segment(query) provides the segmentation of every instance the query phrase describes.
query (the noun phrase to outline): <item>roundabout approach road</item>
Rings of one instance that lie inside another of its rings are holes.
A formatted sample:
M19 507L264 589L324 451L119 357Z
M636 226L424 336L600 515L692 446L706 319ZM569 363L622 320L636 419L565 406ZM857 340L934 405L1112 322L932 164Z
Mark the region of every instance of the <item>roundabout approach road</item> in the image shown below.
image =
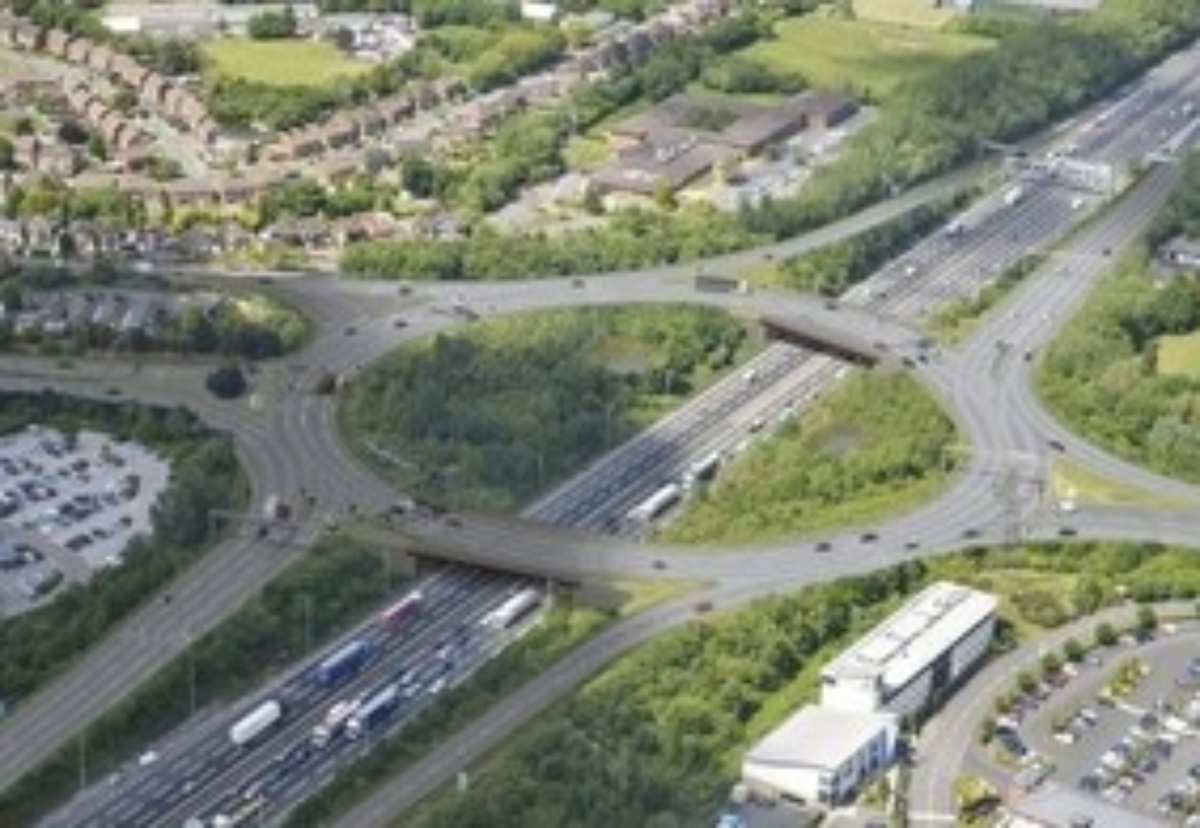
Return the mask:
M446 779L521 723L621 653L692 616L697 601L711 600L720 610L775 592L853 572L863 572L920 555L1009 539L1014 525L1027 537L1056 538L1062 523L1036 491L997 497L997 476L1030 461L1045 466L1050 439L1059 440L1072 458L1098 470L1192 504L1200 503L1197 489L1143 472L1070 435L1039 408L1019 348L1041 346L1109 259L1135 238L1178 178L1178 168L1161 166L1033 276L968 344L916 367L920 376L944 399L974 449L944 497L878 527L877 539L867 542L855 531L832 536L832 554L817 554L810 540L746 550L665 550L510 521L472 516L455 529L435 520L407 523L404 532L425 540L492 551L492 562L546 569L565 565L569 572L695 578L714 584L701 594L666 604L611 628L492 711L347 817L346 825L376 825ZM0 383L4 389L58 388L75 393L131 398L185 405L232 434L253 481L256 506L274 492L313 498L313 516L384 511L397 495L351 456L338 439L334 400L311 392L326 371L349 377L401 341L465 324L453 307L459 302L490 316L536 307L645 301L701 301L751 313L793 311L817 317L830 311L817 299L768 290L744 295L698 294L692 284L695 266L621 276L518 284L421 287L405 298L393 286L325 284L319 279L288 283L284 292L314 312L322 328L313 345L296 357L260 368L252 404L215 402L203 389L205 366L145 363L139 368L83 361L66 370L51 360L7 359ZM145 606L56 683L19 707L0 729L0 788L7 787L241 603L311 540L313 521L301 523L292 542L266 543L235 536L171 587L177 598L168 612L159 604ZM1070 515L1071 529L1083 537L1131 537L1186 543L1200 532L1200 513L1194 507L1152 512L1143 509L1086 507ZM898 354L917 347L920 333L895 320L843 306L837 322L873 338L883 335ZM752 261L733 259L705 267L719 271ZM653 562L669 554L670 570L663 574ZM328 290L339 291L338 303L324 301Z

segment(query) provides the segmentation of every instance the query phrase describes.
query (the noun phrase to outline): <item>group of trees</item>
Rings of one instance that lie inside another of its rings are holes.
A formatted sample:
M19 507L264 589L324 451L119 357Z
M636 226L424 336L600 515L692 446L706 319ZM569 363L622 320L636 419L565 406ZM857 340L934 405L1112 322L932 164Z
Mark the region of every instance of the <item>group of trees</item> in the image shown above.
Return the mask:
M627 210L614 214L606 227L571 233L522 235L503 234L485 227L476 228L469 239L453 241L437 240L416 240L403 243L367 242L348 245L342 257L342 269L350 275L411 280L505 279L608 272L635 269L644 266L694 260L770 240L765 236L755 237L737 225L736 218L705 207L674 216L647 210Z
M200 73L203 63L203 55L197 41L171 37L159 37L143 34L121 36L118 45L144 65L168 76L175 76Z
M665 540L689 543L742 543L783 538L831 526L862 524L922 499L947 478L949 448L955 437L953 424L916 382L903 373L872 373L852 375L814 408L783 426L768 444L759 445L719 476L664 531Z
M631 435L731 363L745 335L742 327L721 313L707 309L666 307L581 310L531 314L481 325L464 336L442 336L399 350L356 380L343 404L344 424L359 453L407 490L450 505L511 511Z
M279 11L266 11L255 14L247 21L247 33L251 39L262 40L288 39L296 36L298 32L298 21L294 10L289 3Z

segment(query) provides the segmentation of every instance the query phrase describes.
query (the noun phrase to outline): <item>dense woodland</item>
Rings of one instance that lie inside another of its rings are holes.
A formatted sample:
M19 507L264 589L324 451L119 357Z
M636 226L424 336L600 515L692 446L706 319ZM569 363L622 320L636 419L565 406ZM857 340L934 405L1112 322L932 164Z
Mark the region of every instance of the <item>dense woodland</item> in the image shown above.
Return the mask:
M1157 338L1163 335L1195 332L1200 326L1200 283L1195 276L1177 276L1157 288L1148 284L1145 263L1126 264L1119 273L1106 282L1050 349L1039 374L1040 387L1049 404L1064 415L1073 428L1120 454L1168 475L1200 483L1200 380L1193 377L1160 374L1157 369Z
M629 437L731 366L747 334L739 324L718 311L694 308L650 308L594 309L529 314L483 324L465 335L443 336L402 348L365 372L350 388L343 407L343 421L360 455L403 488L451 505L494 510L513 510Z
M723 472L663 533L666 540L691 543L732 543L784 538L825 527L861 523L926 498L945 480L951 459L947 453L956 433L951 422L921 387L905 374L872 372L850 376L814 408L780 428L769 443L758 445Z
M16 705L104 635L117 622L206 551L215 539L212 510L236 508L246 496L245 484L229 438L209 432L196 416L181 408L159 408L126 403L91 402L47 392L36 394L5 394L0 397L0 435L37 423L71 433L86 428L145 444L169 459L172 480L154 513L154 534L149 538L135 540L124 555L124 565L99 572L87 586L69 586L49 605L0 623L0 697Z
M1050 348L1037 377L1046 402L1062 413L1073 428L1124 456L1169 475L1200 483L1200 378L1160 373L1157 346L1161 336L1187 334L1200 330L1200 280L1195 273L1168 271L1152 260L1153 248L1121 263L1117 271L1102 284ZM1154 245L1187 229L1195 229L1200 221L1200 157L1194 156L1188 162L1184 180L1148 232L1148 241Z

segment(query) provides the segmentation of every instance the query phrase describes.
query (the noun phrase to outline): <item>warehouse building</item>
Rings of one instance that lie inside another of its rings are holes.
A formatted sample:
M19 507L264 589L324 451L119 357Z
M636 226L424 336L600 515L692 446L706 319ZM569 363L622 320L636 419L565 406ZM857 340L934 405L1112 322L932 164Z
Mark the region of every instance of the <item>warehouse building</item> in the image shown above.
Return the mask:
M742 780L756 795L769 800L789 800L811 804L836 806L854 799L864 787L889 768L895 759L899 732L899 717L889 713L855 712L816 706L806 706L769 734L748 752L743 761Z
M886 711L905 717L921 718L951 694L987 652L994 633L997 603L995 596L952 583L938 582L925 589L837 658L822 671L821 705L845 711L873 712Z

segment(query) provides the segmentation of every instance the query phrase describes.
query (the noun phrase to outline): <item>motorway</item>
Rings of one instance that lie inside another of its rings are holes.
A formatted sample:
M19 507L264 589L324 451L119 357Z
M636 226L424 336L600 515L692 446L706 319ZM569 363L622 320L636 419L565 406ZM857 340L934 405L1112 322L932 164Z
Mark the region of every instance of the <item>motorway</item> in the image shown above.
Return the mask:
M498 285L424 286L402 297L393 285L330 284L319 279L286 285L285 292L314 311L323 332L303 355L259 370L254 407L213 401L202 390L203 368L144 366L139 370L81 363L69 372L49 362L15 361L20 373L3 376L5 387L39 388L50 384L101 395L117 385L124 396L168 400L194 406L207 419L233 433L256 485L257 503L270 492L313 496L316 515L383 511L397 496L349 456L336 437L334 401L309 392L326 370L349 376L401 341L466 323L452 309L461 300L488 316L534 307L643 301L702 301L748 312L777 311L785 300L800 314L837 314L839 323L873 337L883 329L892 350L916 349L920 331L897 317L922 313L938 299L967 290L994 273L983 266L1058 240L1075 210L1059 188L1034 184L1024 204L1005 211L988 204L969 240L930 239L931 251L911 253L920 277L905 286L894 269L850 299L869 306L829 311L820 300L767 291L731 296L696 293L689 283L695 267L589 279ZM877 567L902 558L1007 538L1014 517L996 501L996 468L1046 456L1048 438L1061 439L1071 457L1195 503L1196 490L1142 472L1073 437L1039 410L1023 360L996 347L995 342L1025 343L1024 337L1047 337L1110 257L1132 239L1178 176L1175 167L1159 167L1127 198L1054 257L968 345L921 364L918 373L948 404L974 446L966 470L942 499L884 525L873 542L848 531L832 538L833 555L818 554L811 542L790 543L732 555L721 550L659 551L620 537L612 541L523 522L468 517L455 527L443 521L407 521L403 531L436 544L477 544L482 554L523 556L516 566L572 566L575 574L628 572L653 576L658 558L669 558L670 573L714 581L710 594L721 608L773 590ZM220 618L289 559L288 550L307 541L304 530L282 545L236 538L173 588L179 598L169 614L150 605L56 685L21 707L0 731L0 786L6 786L130 686ZM597 639L507 704L515 710L541 709L560 688L576 683L628 647L692 615L694 598L658 608ZM1085 508L1071 515L1072 528L1082 536L1150 537L1183 543L1197 536L1196 510L1165 511L1150 518L1142 510ZM561 506L552 495L531 510L571 524L623 513L630 500ZM1171 121L1165 96L1155 110L1153 95L1129 95L1127 110L1114 110L1105 123ZM1055 537L1061 528L1039 500L1030 498L1017 521L1029 537ZM148 648L137 634L130 644L127 628L172 631L158 648ZM1147 150L1127 136L1158 132L1112 129L1133 156ZM733 268L762 257L754 252L705 269ZM787 346L773 346L762 359L789 362ZM489 718L469 738L488 745ZM687 437L711 451L713 432ZM1067 303L1063 312L1043 316L1057 302ZM771 405L792 399L790 386ZM403 313L407 327L396 328L395 315ZM459 760L442 756L443 771ZM1100 128L1089 131L1104 148Z
M199 727L189 728L156 748L154 764L145 768L133 766L107 784L91 788L45 823L49 826L182 825L194 818L207 825L216 816L251 809L258 815L268 809L269 802L301 795L373 746L389 730L401 726L425 708L443 688L461 680L502 645L509 631L493 629L482 622L514 591L514 579L490 570L443 568L403 593L421 595L420 610L392 627L373 620L352 631L353 639L370 644L374 653L364 667L332 686L315 681L315 666L332 647L255 693L253 701L223 715L209 716ZM310 735L334 701L367 698L393 683L401 690L399 710L385 725L370 730L370 739L355 742L338 733L323 747L315 747ZM230 742L229 726L248 710L269 699L281 702L284 720L251 745L239 746Z

